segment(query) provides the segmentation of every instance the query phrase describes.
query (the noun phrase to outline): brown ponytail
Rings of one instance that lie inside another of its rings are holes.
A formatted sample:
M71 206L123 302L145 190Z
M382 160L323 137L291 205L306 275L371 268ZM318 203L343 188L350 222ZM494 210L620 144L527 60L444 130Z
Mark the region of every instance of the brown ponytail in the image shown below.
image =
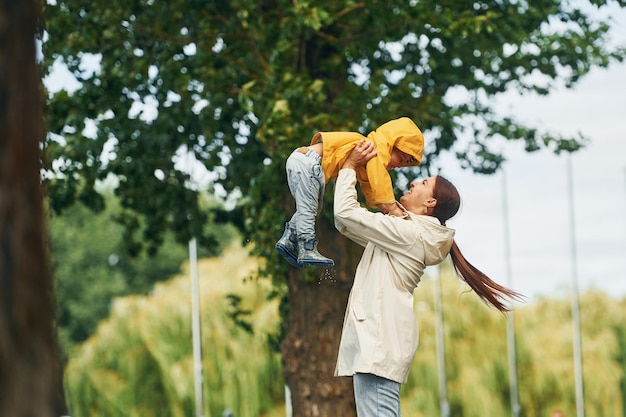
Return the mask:
M472 289L484 302L491 305L503 313L511 310L504 302L506 299L513 300L522 300L523 296L519 293L503 286L490 279L490 278L466 260L455 242L453 242L450 253L453 265L457 273Z
M467 261L463 255L455 242L453 242L450 252L452 262L457 273L472 289L484 302L491 305L503 313L511 310L504 302L507 300L522 300L523 296L519 293L509 289L495 282ZM436 217L443 226L446 221L457 213L460 206L460 196L455 186L449 181L441 176L437 176L433 192L433 196L437 202L432 212L432 216Z

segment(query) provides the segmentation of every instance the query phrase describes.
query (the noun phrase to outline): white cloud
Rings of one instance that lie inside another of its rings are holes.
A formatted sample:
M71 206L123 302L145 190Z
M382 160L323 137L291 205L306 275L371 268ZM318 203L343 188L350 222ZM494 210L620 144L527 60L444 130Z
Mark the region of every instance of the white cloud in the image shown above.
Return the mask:
M572 287L574 272L580 289L597 288L615 296L626 296L626 137L623 118L626 107L626 64L617 64L606 70L595 70L574 89L560 91L548 97L506 97L503 105L523 120L554 132L571 135L581 132L592 140L589 146L572 156L576 264L573 261L566 156L556 156L547 152L527 154L513 144L504 149L507 157L506 169L512 262L512 279L515 287L530 296L539 294L544 295ZM484 177L460 170L453 160L443 164L443 171L458 187L464 199L462 213L449 224L457 230L458 243L470 261L500 282L507 283L504 250L504 235L502 174Z

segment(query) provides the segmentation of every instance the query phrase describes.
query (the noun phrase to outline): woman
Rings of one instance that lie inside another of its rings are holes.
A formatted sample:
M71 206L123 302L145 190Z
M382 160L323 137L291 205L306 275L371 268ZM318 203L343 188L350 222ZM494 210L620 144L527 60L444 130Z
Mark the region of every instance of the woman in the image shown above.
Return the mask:
M365 248L357 268L346 311L335 372L335 376L352 376L353 380L357 412L358 417L383 416L400 416L400 384L406 382L418 342L418 332L413 307L413 292L422 277L425 267L441 263L449 253L456 270L482 300L503 312L509 311L504 300L521 298L520 294L497 284L465 260L454 241L454 231L444 225L459 210L460 198L455 187L443 177L437 176L414 182L400 200L404 213L402 217L373 213L362 207L357 200L355 168L363 165L377 153L372 142L360 141L342 166L335 184L334 207L335 225L340 232Z

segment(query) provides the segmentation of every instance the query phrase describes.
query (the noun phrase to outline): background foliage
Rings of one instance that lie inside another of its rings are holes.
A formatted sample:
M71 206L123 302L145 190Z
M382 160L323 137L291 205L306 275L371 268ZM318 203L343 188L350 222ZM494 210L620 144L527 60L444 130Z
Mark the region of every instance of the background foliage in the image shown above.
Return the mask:
M96 334L81 346L67 366L68 397L75 417L96 415L117 416L184 416L193 414L193 377L189 291L189 277L185 274L156 285L151 295L126 297L116 300L110 317L100 325ZM260 260L248 257L244 249L233 245L220 258L203 260L200 264L205 410L208 417L218 417L228 408L238 417L284 415L283 381L279 354L268 348L267 337L275 332L279 322L277 302L265 299L272 290L262 281L249 279ZM444 307L445 357L451 415L462 417L504 416L510 414L505 317L484 305L444 267L441 275ZM520 400L524 417L544 417L556 409L575 416L571 315L569 299L542 298L515 309ZM626 300L616 300L603 293L590 291L581 296L582 326L586 413L590 417L624 416L626 344L622 323L626 316ZM427 276L416 290L415 308L420 328L420 344L407 384L402 387L403 415L420 417L439 415L438 378L436 363L434 294L436 281ZM241 298L241 307L251 313L244 318L255 329L252 334L234 323L228 296L233 293Z
M67 390L73 416L142 417L183 417L195 413L191 324L190 278L186 267L184 273L156 286L150 295L119 298L114 301L111 316L99 326L97 331L71 359L67 367ZM221 257L201 261L199 265L203 351L205 412L207 416L221 416L223 411L229 409L237 416L256 416L274 407L283 394L279 355L270 348L267 338L278 326L277 302L268 302L266 298L270 291L267 283L250 280L244 281L258 266L257 261L248 257L245 250L237 247L226 250ZM240 308L251 312L245 320L253 325L254 331L250 333L234 323L229 317L233 311L227 296L234 292L241 300Z
M114 298L132 294L146 294L151 291L155 283L168 279L180 270L181 265L189 256L187 246L177 243L171 234L166 234L163 243L153 255L142 252L133 256L129 253L122 226L114 220L122 210L112 193L104 192L103 196L107 202L106 207L97 214L80 203L68 208L63 216L55 215L49 221L51 257L54 270L57 305L57 326L61 347L66 359L74 345L85 340L95 331L97 323L108 316ZM212 233L221 244L210 249L200 248L199 256L217 255L234 237L233 228L226 225L212 225Z

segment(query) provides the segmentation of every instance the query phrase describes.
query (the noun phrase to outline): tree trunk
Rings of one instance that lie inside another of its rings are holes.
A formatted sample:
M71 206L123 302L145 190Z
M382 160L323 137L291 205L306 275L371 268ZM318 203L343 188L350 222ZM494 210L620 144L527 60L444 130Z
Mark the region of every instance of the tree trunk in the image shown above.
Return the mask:
M0 0L0 415L15 417L30 416L57 417L65 413L62 382L62 374L54 328L54 307L51 277L47 256L40 172L40 150L44 135L42 109L41 78L36 62L35 39L40 2L24 0Z
M301 271L294 268L289 269L289 314L286 320L287 332L286 337L281 347L285 379L291 393L293 415L299 417L318 417L337 416L348 417L356 415L351 378L333 376L348 295L353 281L354 271L362 252L361 248L339 234L332 222L318 217L316 230L321 253L334 259L335 268L326 270L309 268L317 278L314 282L305 282Z

